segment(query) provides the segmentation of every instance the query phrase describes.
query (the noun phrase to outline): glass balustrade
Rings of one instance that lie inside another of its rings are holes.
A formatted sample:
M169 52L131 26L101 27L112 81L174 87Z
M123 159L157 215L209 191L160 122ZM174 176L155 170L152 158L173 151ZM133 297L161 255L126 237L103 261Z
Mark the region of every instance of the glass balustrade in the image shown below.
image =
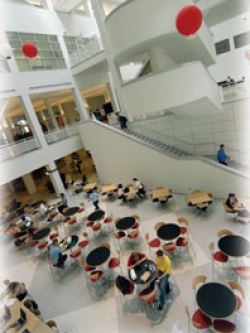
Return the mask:
M18 141L13 143L2 145L0 147L0 161L3 161L29 152L40 148L40 144L37 138L28 138L30 139L20 140Z

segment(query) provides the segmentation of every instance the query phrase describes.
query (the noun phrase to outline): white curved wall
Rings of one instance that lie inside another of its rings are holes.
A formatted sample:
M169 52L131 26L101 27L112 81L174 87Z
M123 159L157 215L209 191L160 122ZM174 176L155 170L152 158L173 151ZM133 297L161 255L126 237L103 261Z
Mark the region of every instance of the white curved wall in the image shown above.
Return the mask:
M175 25L175 19L180 9L191 2L187 0L137 0L135 1L129 1L125 3L112 12L106 19L106 28L109 38L111 47L111 51L114 58L118 63L125 61L130 57L139 53L147 50L152 42L166 48L170 49L175 48L176 49L174 60L178 63L178 57L182 51L180 52L179 47L181 42L183 49L187 48L192 56L193 45L184 37L177 32ZM203 23L195 38L200 41L199 48L203 48L203 61L208 65L214 62L215 53L212 36L203 21ZM186 54L186 61L191 61L200 58L187 58Z
M181 115L196 116L207 115L214 113L221 112L219 90L217 85L200 62L189 63L167 71L147 76L123 86L122 89L127 113L132 116L137 115L141 115L167 109L174 108L174 112ZM202 105L198 102L201 101Z

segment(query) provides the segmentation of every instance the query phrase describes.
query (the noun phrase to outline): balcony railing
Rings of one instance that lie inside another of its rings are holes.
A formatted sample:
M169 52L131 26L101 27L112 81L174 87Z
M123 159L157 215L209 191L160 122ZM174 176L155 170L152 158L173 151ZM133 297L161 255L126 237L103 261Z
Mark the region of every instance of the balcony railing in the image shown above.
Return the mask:
M3 161L12 158L16 156L21 155L40 148L40 144L37 138L31 138L23 140L22 140L12 143L0 146L0 161Z
M73 53L71 53L69 58L71 66L72 67L83 61L92 57L102 51L103 51L103 47L99 38L95 36L87 43L86 43L84 48L77 51Z
M75 123L73 125L67 126L60 129L53 130L45 133L45 138L48 144L52 144L53 143L78 134L78 129Z

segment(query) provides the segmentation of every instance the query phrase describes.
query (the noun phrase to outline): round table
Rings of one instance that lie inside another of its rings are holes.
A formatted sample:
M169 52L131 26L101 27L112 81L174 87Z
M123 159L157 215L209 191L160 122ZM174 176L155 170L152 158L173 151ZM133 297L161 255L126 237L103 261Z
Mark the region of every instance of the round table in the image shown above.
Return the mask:
M134 217L130 216L131 217L125 217L118 220L116 224L116 228L119 230L125 230L129 229L135 224L136 220Z
M86 260L87 264L93 267L95 267L101 265L106 262L106 261L109 257L111 252L109 248L107 247L101 246L94 249L87 255Z
M66 251L70 249L76 245L78 241L79 237L76 235L71 235L73 236L69 236L65 238L61 241L60 240L59 246L62 247L63 250Z
M228 236L221 237L218 242L218 246L221 251L227 255L233 257L242 257L247 255L250 251L250 242L245 238L239 235L226 235Z
M104 217L105 213L103 210L97 210L93 212L87 217L88 221L93 222L95 222L102 219Z
M180 235L181 230L179 226L176 224L172 223L168 223L166 224L161 226L157 231L157 235L160 239L168 241L172 240L176 238Z
M233 291L228 287L220 283L213 282L211 283L207 283L203 285L198 289L196 297L198 308L199 306L200 310L208 316L214 318L224 318L228 317L236 311L236 298Z
M32 237L33 240L40 240L48 236L50 232L50 228L48 227L44 228L43 228L34 233Z
M135 284L139 285L143 284L147 284L151 282L155 279L156 276L158 271L156 265L154 261L147 259L146 259L143 261L138 265L137 265L128 271L129 279ZM149 274L147 279L146 280L146 281L141 280L141 278L147 271ZM135 275L135 278L133 278L131 271L133 271Z
M64 211L62 213L65 217L69 217L75 214L79 211L79 207L70 207L68 208Z

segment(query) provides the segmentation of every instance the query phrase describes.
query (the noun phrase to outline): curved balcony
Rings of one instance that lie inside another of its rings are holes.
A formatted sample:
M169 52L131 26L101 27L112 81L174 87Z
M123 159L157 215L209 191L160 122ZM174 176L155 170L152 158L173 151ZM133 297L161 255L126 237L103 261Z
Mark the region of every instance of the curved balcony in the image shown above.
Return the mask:
M196 60L200 60L207 66L211 65L214 61L215 57L215 51L212 36L204 22L195 36L191 39L186 38L178 33L175 24L175 19L180 9L191 2L187 1L181 0L176 1L166 0L144 0L143 2L135 0L131 0L124 3L113 11L106 19L106 28L109 38L113 57L117 64L122 64L139 54L148 51L152 45L160 47L178 64Z
M188 117L205 116L221 112L220 92L216 83L211 77L201 62L193 62L181 66L177 66L168 70L156 73L150 74L127 84L122 87L126 110L132 117L142 115L155 113L158 111L168 110L180 116L190 116Z

